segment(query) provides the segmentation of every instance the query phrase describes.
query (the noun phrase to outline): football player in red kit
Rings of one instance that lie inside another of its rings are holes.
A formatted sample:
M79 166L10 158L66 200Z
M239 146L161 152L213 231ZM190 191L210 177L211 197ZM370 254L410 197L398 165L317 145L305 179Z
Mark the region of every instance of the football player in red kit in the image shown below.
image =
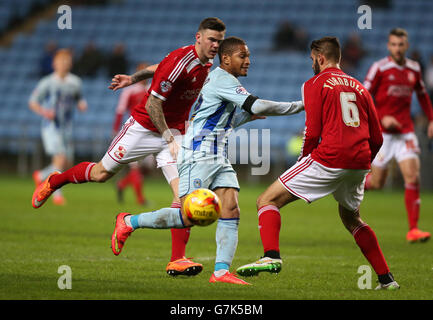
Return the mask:
M370 168L371 163L382 144L380 126L372 99L367 89L357 80L343 72L339 67L341 52L339 41L334 37L325 37L311 43L311 55L315 76L303 84L302 90L306 116L304 143L299 161L279 177L257 200L260 234L264 250L264 257L253 263L238 268L237 272L242 275L255 275L263 271L278 273L282 266L279 245L279 236L281 224L280 208L300 198L309 203L332 194L338 203L340 217L345 227L353 236L362 253L372 266L379 278L379 286L375 289L398 289L399 286L391 274L373 230L360 218L359 209L364 193L364 180Z
M406 237L409 242L424 241L430 239L430 233L419 230L418 225L420 206L420 163L418 155L420 151L417 138L414 132L414 128L410 110L413 91L415 91L421 106L429 121L427 134L429 138L433 138L433 110L431 102L423 82L419 63L405 57L408 46L408 34L404 29L396 28L389 33L388 48L390 55L374 63L367 74L364 85L370 92L374 98L383 133L384 143L373 162L371 173L366 177L365 189L381 189L386 182L388 164L394 158L397 162L405 182L405 202L409 225L409 231Z
M219 18L205 18L200 24L195 37L195 44L182 47L171 52L156 66L151 66L132 75L116 75L112 80L110 89L115 90L128 86L153 76L151 86L140 104L133 108L130 118L126 121L121 130L113 140L102 160L97 163L83 162L62 173L54 172L33 192L32 204L35 209L41 207L54 191L69 183L104 182L109 179L127 164L151 154L155 155L157 165L162 171L173 192L173 202L172 207L180 208L180 201L178 195L179 178L177 168L176 159L179 148L178 140L185 132L185 126L192 106L199 94L212 65L213 59L217 55L220 42L224 39L225 31L225 25ZM185 258L185 248L189 238L189 228L183 229L172 229L172 256L166 270L170 274L195 275L202 271L202 265Z

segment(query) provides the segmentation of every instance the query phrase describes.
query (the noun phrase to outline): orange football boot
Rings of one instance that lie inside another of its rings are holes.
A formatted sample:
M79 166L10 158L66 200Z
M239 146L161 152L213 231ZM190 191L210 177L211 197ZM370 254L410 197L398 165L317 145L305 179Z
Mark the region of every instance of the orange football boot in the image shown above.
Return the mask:
M420 230L416 228L414 228L407 233L406 238L408 242L413 243L418 242L416 241L424 242L430 239L431 235L429 232L425 232Z
M243 280L238 278L233 274L229 272L226 272L225 274L217 278L213 272L211 277L210 277L209 283L222 282L235 284L246 285L251 285L251 284Z
M184 257L174 261L170 261L167 265L166 270L167 274L174 276L181 275L192 276L196 275L201 272L203 268L203 264L196 263L189 259L189 258Z
M61 173L56 171L56 172L51 173L39 186L37 186L33 194L32 199L32 205L34 208L38 208L42 206L51 195L56 189L51 188L49 181L51 177Z
M131 234L134 230L133 228L128 226L124 221L124 217L128 215L130 215L130 213L119 213L116 217L116 219L115 228L111 238L111 247L113 252L116 256L120 254L127 239Z

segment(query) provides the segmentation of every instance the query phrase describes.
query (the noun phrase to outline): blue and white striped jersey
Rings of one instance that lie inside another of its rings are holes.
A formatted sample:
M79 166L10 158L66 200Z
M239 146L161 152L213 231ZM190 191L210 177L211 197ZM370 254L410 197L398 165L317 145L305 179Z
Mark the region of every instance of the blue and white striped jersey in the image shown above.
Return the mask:
M69 73L64 79L60 79L56 74L53 73L46 76L40 80L31 95L30 100L38 103L48 109L54 109L55 113L55 117L54 122L56 127L67 127L71 125L73 112L82 96L81 91L81 79L77 76ZM44 118L42 124L43 127L48 125L52 122Z
M191 117L191 122L184 139L183 143L183 147L189 150L206 152L208 154L225 154L228 136L235 125L235 118L236 108L242 106L250 94L245 90L237 78L219 67L218 67L208 75L195 105Z

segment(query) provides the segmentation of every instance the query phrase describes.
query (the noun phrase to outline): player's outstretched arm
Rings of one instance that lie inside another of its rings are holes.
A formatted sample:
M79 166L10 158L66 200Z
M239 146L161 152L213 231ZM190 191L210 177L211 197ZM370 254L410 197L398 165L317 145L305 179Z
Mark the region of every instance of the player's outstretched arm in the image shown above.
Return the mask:
M265 119L266 117L267 116L253 115L250 113L242 110L241 112L237 113L234 117L233 124L233 128L239 127L240 126L248 122L260 119Z
M243 111L235 115L233 127L237 127L247 122L258 119L263 119L267 116L277 116L294 114L304 110L304 105L302 101L288 102L278 102L267 100L259 99L251 94L245 101L242 106Z
M158 66L158 64L154 64L136 72L131 77L132 84L151 78L154 74Z
M258 99L251 105L251 111L254 115L273 116L277 116L294 114L298 113L304 109L304 105L302 101L286 102L277 102L268 100Z
M114 76L112 79L111 85L108 88L114 91L131 85L136 83L150 78L153 77L154 73L158 66L158 64L155 64L138 71L132 75L130 75L132 76L119 74Z

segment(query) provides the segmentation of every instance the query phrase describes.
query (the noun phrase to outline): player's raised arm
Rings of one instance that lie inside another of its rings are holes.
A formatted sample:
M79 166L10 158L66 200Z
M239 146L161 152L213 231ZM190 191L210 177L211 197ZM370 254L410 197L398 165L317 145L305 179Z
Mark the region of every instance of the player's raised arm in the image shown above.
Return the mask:
M148 79L152 77L153 77L154 73L158 66L158 64L155 64L138 71L132 75L130 75L132 76L119 74L114 76L112 79L111 85L108 88L114 91L131 85L140 81Z

